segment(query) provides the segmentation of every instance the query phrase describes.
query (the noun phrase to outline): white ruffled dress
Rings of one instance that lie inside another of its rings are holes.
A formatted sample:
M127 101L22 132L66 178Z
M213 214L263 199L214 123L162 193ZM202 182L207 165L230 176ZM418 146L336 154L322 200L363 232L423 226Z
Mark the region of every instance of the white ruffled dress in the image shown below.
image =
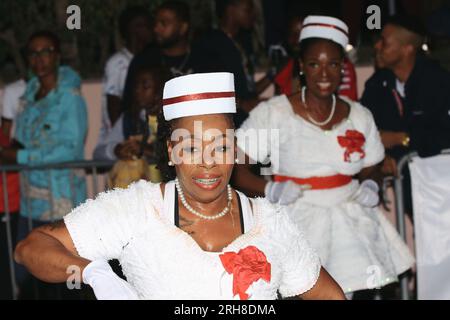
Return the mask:
M234 273L227 273L219 256L226 252L238 253L240 249L255 246L262 251L271 267L270 281L259 279L251 284L245 292L249 295L248 299L276 299L278 291L283 297L298 295L307 291L314 286L318 278L321 267L318 256L285 213L279 211L284 209L274 206L262 198L249 200L244 194L238 193L241 199L245 232L220 252L204 252L193 238L174 225L174 212L175 186L173 182L166 184L164 198L159 185L144 181L140 181L131 185L126 189L118 189L100 194L95 200L89 200L64 217L65 223L80 256L90 260L105 259L118 259L128 282L136 289L140 299L239 299L241 295L233 293L233 281Z
M312 190L305 191L303 196L286 208L297 227L303 229L307 238L318 252L323 266L335 279L346 293L359 290L381 287L397 280L397 276L410 268L414 264L414 259L406 245L379 208L365 208L351 199L360 185L356 179L349 184L332 189ZM282 95L260 104L254 109L237 133L239 147L243 150L254 160L264 163L270 159L272 163L272 174L302 178L333 176L339 174L352 176L359 173L363 168L375 165L384 159L384 150L379 134L370 111L358 103L342 97L351 107L349 117L330 130L325 131L306 121L294 112L288 98ZM364 136L365 141L359 150L341 146L340 140L350 138L356 131ZM265 129L270 131L258 136L253 129Z

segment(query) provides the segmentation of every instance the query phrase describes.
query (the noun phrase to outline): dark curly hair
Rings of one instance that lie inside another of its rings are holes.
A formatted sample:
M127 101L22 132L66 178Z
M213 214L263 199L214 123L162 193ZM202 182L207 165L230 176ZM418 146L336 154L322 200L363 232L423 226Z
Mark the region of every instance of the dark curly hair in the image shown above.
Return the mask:
M176 173L174 167L169 166L168 163L169 159L167 147L167 142L170 141L174 125L174 120L170 121L166 121L164 118L163 110L161 109L158 115L157 142L156 140L155 145L155 155L157 167L160 171L162 176L162 180L165 182L175 179Z
M167 144L170 141L173 130L176 129L178 118L170 121L166 121L163 114L162 108L158 115L158 119L157 140L155 144L155 158L157 166L161 173L163 182L167 182L171 180L175 179L176 175L175 166L168 166L169 158ZM235 126L232 114L223 114L229 120L231 125L234 130Z
M56 53L61 53L61 49L60 40L58 36L53 32L49 30L39 30L41 31L34 32L29 38L26 45L26 50L29 50L29 47L32 41L37 38L45 38L51 41L53 45L54 49Z

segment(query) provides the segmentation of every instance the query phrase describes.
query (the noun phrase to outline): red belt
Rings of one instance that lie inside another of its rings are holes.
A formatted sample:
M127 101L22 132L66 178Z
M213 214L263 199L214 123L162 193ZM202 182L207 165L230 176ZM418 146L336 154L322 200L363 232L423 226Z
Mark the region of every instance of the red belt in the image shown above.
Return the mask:
M298 184L305 185L310 185L312 190L328 189L340 187L349 184L352 180L352 176L338 174L338 175L319 177L301 178L285 176L275 175L273 180L277 182L282 182L290 180Z

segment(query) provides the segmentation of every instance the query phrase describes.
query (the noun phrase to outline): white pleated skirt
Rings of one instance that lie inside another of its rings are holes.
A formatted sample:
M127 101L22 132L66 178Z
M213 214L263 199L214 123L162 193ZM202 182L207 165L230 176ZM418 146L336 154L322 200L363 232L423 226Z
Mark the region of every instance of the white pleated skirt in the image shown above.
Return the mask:
M398 280L397 276L411 268L414 263L414 258L407 246L379 208L370 208L364 207L351 200L351 196L358 187L358 183L354 181L349 185L335 189L306 191L304 196L286 209L292 220L305 234L313 247L317 250L323 266L339 284L345 293L366 289L379 288Z

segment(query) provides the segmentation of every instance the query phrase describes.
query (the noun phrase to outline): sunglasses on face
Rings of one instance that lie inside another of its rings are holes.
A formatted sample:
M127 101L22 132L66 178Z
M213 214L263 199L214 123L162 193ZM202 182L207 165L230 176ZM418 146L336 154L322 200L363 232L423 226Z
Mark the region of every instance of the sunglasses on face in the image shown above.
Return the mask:
M47 48L45 48L38 51L28 51L28 58L30 59L34 59L39 57L46 58L50 56L51 54L55 52L55 48L51 47Z

